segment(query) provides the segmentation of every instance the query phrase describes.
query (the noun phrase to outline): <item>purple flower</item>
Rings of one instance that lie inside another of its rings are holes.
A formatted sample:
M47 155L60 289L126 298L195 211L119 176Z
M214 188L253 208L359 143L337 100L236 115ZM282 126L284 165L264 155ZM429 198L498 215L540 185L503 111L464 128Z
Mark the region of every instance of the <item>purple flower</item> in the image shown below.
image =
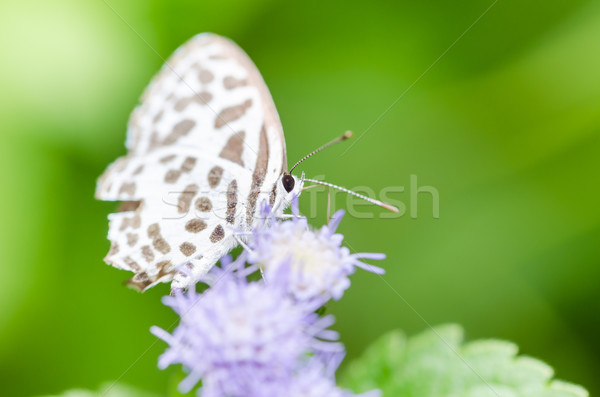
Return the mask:
M334 377L326 375L320 365L317 363L306 368L294 378L289 387L287 393L278 394L279 396L298 397L359 397L349 390L343 390L336 385ZM381 394L379 390L374 390L367 393L361 394L360 397L379 397Z
M300 362L308 356L324 357L343 352L343 345L331 341L337 339L337 333L327 329L334 321L331 316L321 317L311 312L313 308L301 305L294 301L275 283L247 282L245 278L216 267L210 274L210 288L201 294L191 291L186 294L178 293L174 296L164 298L164 303L172 308L182 319L172 334L157 327L152 327L151 332L169 344L167 351L160 357L159 367L163 369L170 365L181 363L189 374L179 385L181 392L188 392L202 379L202 397L226 397L261 395L257 389L254 395L253 389L274 384L289 384Z
M379 390L374 390L364 394L356 395L351 390L344 390L336 386L334 375L336 369L342 356L338 355L327 363L321 360L311 359L304 363L288 381L269 384L264 384L253 390L257 390L257 394L249 394L248 397L280 397L282 396L291 397L379 397L381 394ZM333 360L335 365L330 365Z
M385 259L385 254L369 253L351 254L348 248L342 246L343 235L335 232L344 214L343 209L336 212L327 226L315 230L309 227L306 218L299 216L297 199L293 199L292 207L293 215L291 221L276 221L273 216L267 216L264 226L255 229L249 242L248 262L262 268L267 283L276 273L287 272L288 278L289 290L296 300L303 301L321 297L339 300L350 284L349 276L359 267L377 274L384 274L384 269L363 263L358 259ZM264 212L268 213L269 209L265 207Z

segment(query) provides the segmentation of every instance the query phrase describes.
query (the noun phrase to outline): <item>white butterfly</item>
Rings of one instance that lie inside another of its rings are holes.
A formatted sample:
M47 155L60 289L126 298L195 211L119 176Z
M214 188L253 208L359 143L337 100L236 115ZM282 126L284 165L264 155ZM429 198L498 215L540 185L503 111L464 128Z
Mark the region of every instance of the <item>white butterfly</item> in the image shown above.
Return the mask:
M172 288L188 288L224 255L239 243L236 233L250 231L259 221L262 201L268 202L277 216L281 216L294 195L300 195L305 177L298 178L287 172L285 140L281 124L270 94L256 67L245 53L231 41L216 35L204 33L196 36L176 50L147 88L129 121L126 145L129 154L112 163L98 181L96 196L102 200L125 201L120 212L109 215L109 239L112 245L104 261L118 268L136 272L128 284L142 291L160 282L173 281ZM386 204L361 196L378 205ZM346 134L334 142L350 137ZM336 187L325 182L307 180Z
M109 166L98 182L96 193L98 199L127 201L124 206L125 211L109 215L109 240L113 243L105 261L113 266L137 273L128 284L143 291L159 282L173 281L172 288L186 288L198 277L204 274L224 255L238 244L233 230L249 231L258 218L262 200L269 202L277 214L282 214L294 194L299 195L304 181L287 173L285 141L281 124L268 90L257 69L245 53L231 41L213 34L200 34L187 42L173 54L147 88L129 121L126 146L129 153ZM186 265L186 272L177 272L176 267Z

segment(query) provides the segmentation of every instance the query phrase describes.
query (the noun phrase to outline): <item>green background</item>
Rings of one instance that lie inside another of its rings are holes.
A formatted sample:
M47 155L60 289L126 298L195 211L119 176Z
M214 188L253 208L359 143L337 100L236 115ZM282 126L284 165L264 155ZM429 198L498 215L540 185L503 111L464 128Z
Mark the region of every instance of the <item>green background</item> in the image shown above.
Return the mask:
M600 393L600 288L600 208L598 204L600 160L600 1L498 1L483 15L493 1L305 2L295 4L270 1L108 1L116 13L103 0L0 1L0 118L1 208L3 216L0 229L0 395L27 396L77 387L93 388L114 379L160 393L166 390L170 371L157 371L155 362L165 346L148 332L151 325L169 326L177 319L159 300L168 290L166 284L141 295L121 286L128 275L103 264L102 259L108 249L106 217L115 204L93 200L96 179L110 161L123 154L126 121L148 81L174 49L196 33L209 30L233 38L250 54L270 87L286 133L290 163L348 128L360 135L406 91L402 98L359 140L336 147L304 164L302 170L348 187L368 186L376 192L387 186L406 186L408 191L394 195L410 208L410 175L416 175L420 185L434 186L440 194L440 219L433 218L430 195L420 194L418 217L380 218L384 210L360 208L375 213L373 220L347 216L339 229L353 249L388 253L385 278L359 271L343 300L330 306L350 358L357 356L372 339L395 327L413 334L433 324L456 321L465 327L468 339L494 337L515 341L523 352L554 365L557 377L584 385L594 394ZM319 196L316 225L324 220L325 199ZM301 200L304 212L310 211L308 200ZM345 207L341 195L336 207Z

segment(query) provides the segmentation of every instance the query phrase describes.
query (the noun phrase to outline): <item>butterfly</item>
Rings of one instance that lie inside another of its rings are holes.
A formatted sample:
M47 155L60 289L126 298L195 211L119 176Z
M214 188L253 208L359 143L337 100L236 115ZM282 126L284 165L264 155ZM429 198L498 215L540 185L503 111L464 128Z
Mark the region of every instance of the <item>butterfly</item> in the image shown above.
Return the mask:
M261 203L268 203L276 216L281 216L294 196L300 196L305 180L303 173L299 178L287 171L286 148L282 125L268 89L258 70L248 56L232 41L214 34L204 33L194 37L177 49L147 87L128 122L126 145L128 153L111 164L98 180L96 194L97 199L123 202L119 211L109 215L109 231L110 249L104 260L114 267L136 273L127 284L142 291L162 282L172 281L172 289L188 289L221 258L241 242L239 236L255 227L260 220Z

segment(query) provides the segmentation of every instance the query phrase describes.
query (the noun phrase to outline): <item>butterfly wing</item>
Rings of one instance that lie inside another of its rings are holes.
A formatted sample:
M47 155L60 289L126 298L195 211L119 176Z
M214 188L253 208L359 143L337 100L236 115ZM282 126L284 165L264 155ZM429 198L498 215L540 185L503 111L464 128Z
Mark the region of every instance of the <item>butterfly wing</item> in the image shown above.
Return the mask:
M102 200L126 201L125 211L109 215L109 238L112 247L104 260L115 267L136 272L129 284L142 290L162 281L170 281L177 272L197 276L203 274L223 255L236 245L232 230L249 228L258 209L261 197L273 201L277 178L286 168L285 142L280 121L268 90L258 71L246 54L233 42L213 34L201 34L188 41L173 54L147 88L129 121L126 145L129 153L110 165L98 181L96 196ZM188 278L179 274L176 287L184 287Z

